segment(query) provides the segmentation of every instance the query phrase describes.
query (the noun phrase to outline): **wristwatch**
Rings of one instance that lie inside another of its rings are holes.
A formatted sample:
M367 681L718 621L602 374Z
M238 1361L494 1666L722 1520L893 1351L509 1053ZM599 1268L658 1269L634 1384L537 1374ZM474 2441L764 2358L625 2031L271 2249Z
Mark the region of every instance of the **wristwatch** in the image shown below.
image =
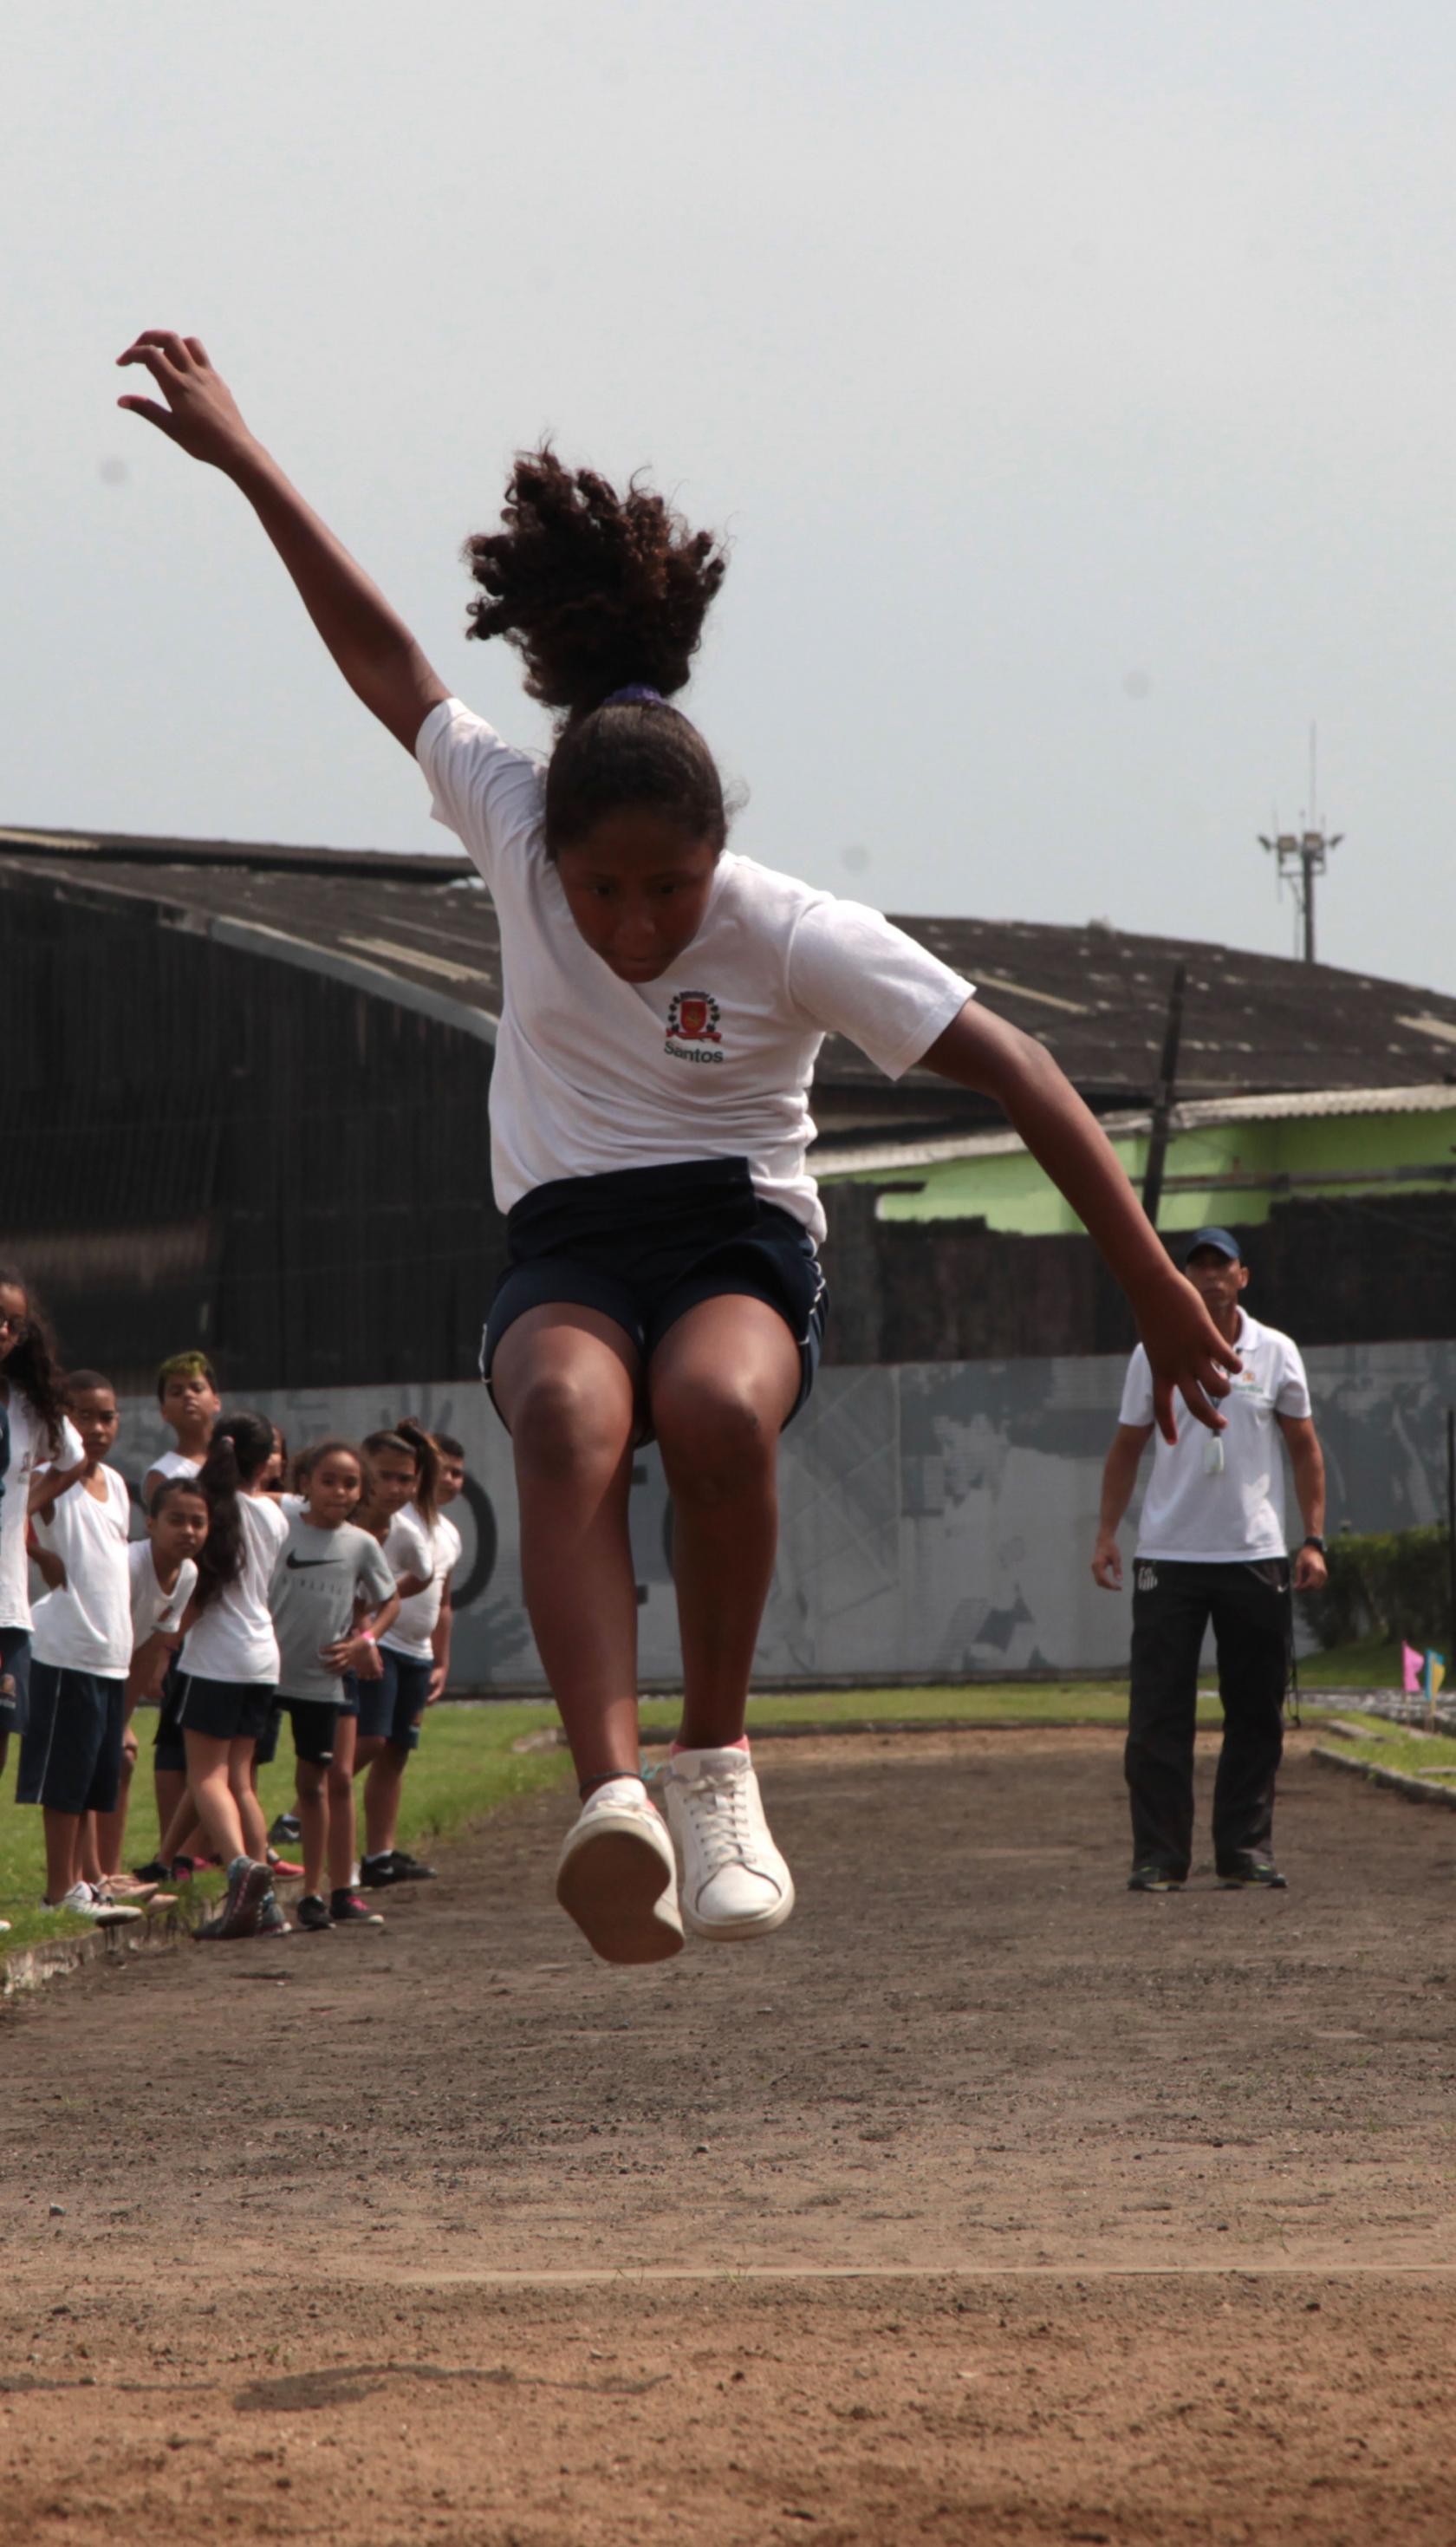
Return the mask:
M1301 1543L1302 1548L1313 1548L1324 1556L1328 1553L1326 1539L1321 1536L1312 1533L1306 1537Z

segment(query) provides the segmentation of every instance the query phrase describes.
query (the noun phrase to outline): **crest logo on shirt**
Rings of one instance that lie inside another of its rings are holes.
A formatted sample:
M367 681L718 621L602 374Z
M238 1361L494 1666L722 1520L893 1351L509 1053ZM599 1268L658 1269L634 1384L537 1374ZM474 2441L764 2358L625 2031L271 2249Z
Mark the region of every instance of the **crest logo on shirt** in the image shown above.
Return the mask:
M722 1037L719 1031L720 1006L710 995L700 992L682 992L674 995L669 1006L666 1028L669 1041L721 1044Z

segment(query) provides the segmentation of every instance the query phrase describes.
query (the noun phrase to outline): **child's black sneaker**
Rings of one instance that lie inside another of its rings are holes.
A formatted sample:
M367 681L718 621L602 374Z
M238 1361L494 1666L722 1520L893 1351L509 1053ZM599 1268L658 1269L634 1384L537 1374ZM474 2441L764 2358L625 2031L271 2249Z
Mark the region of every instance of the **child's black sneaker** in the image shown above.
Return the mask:
M393 1880L397 1882L429 1880L436 1880L436 1870L405 1852L396 1848L390 1854L393 1870Z
M329 1913L331 1924L346 1926L362 1925L381 1926L385 1924L383 1915L372 1910L360 1894L344 1888L335 1888L330 1896Z
M298 1815L290 1811L281 1811L276 1816L267 1833L268 1842L276 1849L285 1844L295 1845L301 1839L301 1825Z
M331 1928L334 1923L329 1906L319 1894L302 1895L295 1906L295 1915L300 1930L319 1931Z

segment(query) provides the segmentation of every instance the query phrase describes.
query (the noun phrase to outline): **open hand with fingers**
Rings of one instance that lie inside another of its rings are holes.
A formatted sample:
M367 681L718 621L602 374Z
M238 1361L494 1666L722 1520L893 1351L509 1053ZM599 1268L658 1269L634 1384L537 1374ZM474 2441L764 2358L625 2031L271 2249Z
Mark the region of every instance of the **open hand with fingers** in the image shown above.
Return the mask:
M1236 1348L1226 1341L1192 1283L1169 1268L1168 1278L1159 1280L1152 1292L1133 1299L1134 1312L1153 1372L1156 1427L1170 1444L1178 1437L1172 1397L1176 1389L1194 1418L1216 1434L1226 1429L1227 1418L1218 1411L1217 1401L1228 1395L1232 1379L1242 1367Z
M223 379L214 370L201 339L165 329L143 329L118 359L119 366L139 366L149 373L166 402L135 395L123 395L117 403L125 410L144 417L194 458L227 472L257 446Z

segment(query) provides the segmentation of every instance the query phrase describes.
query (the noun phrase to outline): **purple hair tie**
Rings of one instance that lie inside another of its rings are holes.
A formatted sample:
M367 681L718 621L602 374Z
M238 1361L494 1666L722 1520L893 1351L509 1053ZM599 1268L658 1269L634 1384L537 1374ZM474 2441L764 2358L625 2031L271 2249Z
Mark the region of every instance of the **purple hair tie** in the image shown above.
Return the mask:
M646 703L665 704L661 694L655 687L635 682L616 690L601 702L602 706L621 703Z

